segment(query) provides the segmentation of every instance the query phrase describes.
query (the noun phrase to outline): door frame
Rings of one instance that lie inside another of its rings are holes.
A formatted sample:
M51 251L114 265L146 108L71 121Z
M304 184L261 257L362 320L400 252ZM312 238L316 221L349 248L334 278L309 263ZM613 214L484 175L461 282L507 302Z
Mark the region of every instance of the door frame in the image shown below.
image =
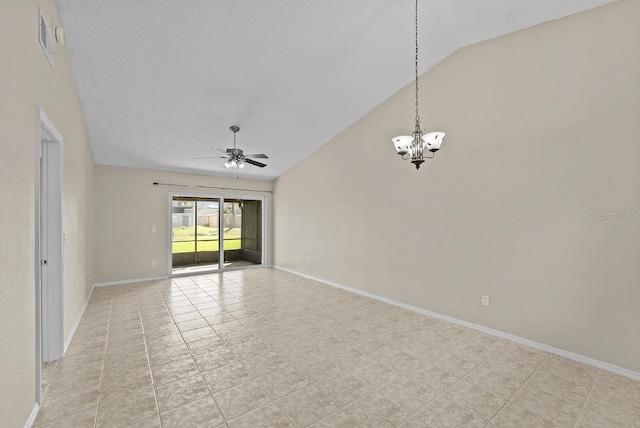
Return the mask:
M194 273L173 273L172 262L172 239L171 235L172 227L172 204L174 196L181 196L199 198L215 198L219 199L220 207L224 207L224 203L225 199L234 199L257 200L261 201L262 229L262 245L261 264L259 265L230 268L224 268L224 235L219 235L221 238L219 245L220 253L219 258L218 269L213 269L200 271L196 274L203 274L245 269L262 268L266 266L267 254L266 235L267 237L267 211L266 206L267 200L266 196L246 195L214 193L190 192L169 191L168 196L168 220L167 224L168 256L168 277L177 277L194 275ZM219 214L219 231L223 217Z
M41 107L36 107L36 120L35 217L35 290L36 324L36 403L41 404L41 361L51 361L61 358L64 353L63 296L63 252L62 161L63 137ZM47 185L44 189L40 180L47 176ZM47 275L42 274L43 263L47 264ZM41 202L44 195L46 199L46 206ZM45 237L47 245L42 244Z

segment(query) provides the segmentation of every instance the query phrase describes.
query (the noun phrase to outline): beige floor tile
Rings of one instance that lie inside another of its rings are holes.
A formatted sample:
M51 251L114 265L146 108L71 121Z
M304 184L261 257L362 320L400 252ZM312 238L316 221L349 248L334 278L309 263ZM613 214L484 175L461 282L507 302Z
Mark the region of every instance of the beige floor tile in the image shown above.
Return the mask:
M214 398L226 420L230 420L249 412L270 402L271 400L267 393L261 387L258 383L253 380L237 386L218 393L214 394Z
M309 385L309 381L289 365L265 375L255 379L270 396L274 400L299 390Z
M188 299L184 298L179 300L174 300L168 304L169 310L172 316L183 314L191 312L197 312L197 308L196 308L190 303Z
M458 348L452 348L450 347L435 354L430 360L430 364L436 367L446 371L458 377L463 377L479 365L486 357L482 355L479 355L468 349L464 353Z
M95 352L93 353L86 353L63 358L59 362L55 370L58 374L61 373L73 371L92 371L101 366L102 368L104 352Z
M424 363L412 371L404 376L409 378L415 382L432 390L437 393L442 392L458 381L458 378L451 374L445 371L429 365Z
M255 339L246 341L230 347L231 350L236 356L240 361L262 354L266 353L270 351L270 347L263 341L259 339Z
M632 426L630 425L623 424L604 415L597 413L591 409L585 408L580 414L576 423L575 428L592 428L615 427L628 428Z
M329 377L314 385L337 405L343 407L351 403L364 395L369 390L366 384L357 378L352 376L346 372L341 372Z
M51 382L51 378L41 378L41 397L44 398L46 394L48 387L49 386Z
M207 320L208 324L215 328L223 324L231 322L237 322L238 320L232 315L225 311L224 312L212 315L206 316L205 319Z
M510 398L522 384L522 382L514 378L494 370L484 365L480 365L464 377L465 381L494 393L505 399Z
M211 392L215 394L216 393L233 387L246 382L252 379L251 375L240 362L234 362L230 364L211 371L202 373L203 377L207 383Z
M204 319L198 311L191 311L193 312L189 312L182 314L177 314L173 316L173 319L175 323L180 323L193 320Z
M640 403L640 380L634 380L611 373L601 371L596 379L590 392L590 396L601 401L606 401L612 399L618 399L632 403Z
M640 427L640 403L632 403L615 398L611 398L605 401L601 401L594 397L589 397L584 406L583 412L589 415L598 415L617 422L618 423L625 424L631 427Z
M56 420L47 424L41 425L36 422L35 427L48 428L94 428L95 424L96 411L95 407L90 409Z
M181 359L159 366L152 367L153 382L156 387L187 378L199 374L198 368L192 357L189 355Z
M495 426L497 428L556 428L560 426L550 419L542 416L528 409L509 402L508 402L491 421L491 427Z
M38 424L45 424L61 418L69 416L87 409L95 409L97 405L98 395L98 389L90 391L75 391L54 395L44 397L36 422Z
M540 367L536 370L526 382L525 385L533 387L537 389L542 390L561 397L581 406L585 401L591 385L581 382L577 382L555 374Z
M134 365L133 361L126 364L120 366L114 365L108 368L106 367L104 368L102 376L103 381L132 376L146 369L148 370L148 361L141 359L136 359Z
M106 344L106 338L97 338L92 340L88 338L83 341L79 341L70 343L65 353L67 357L85 353L97 353L104 352Z
M484 426L485 422L479 417L473 413L441 397L433 400L427 407L416 414L416 417L428 426L442 428L479 428Z
M48 387L47 392L48 395L54 395L71 391L95 390L99 387L102 371L102 367L92 367L88 370L80 370L63 372L54 374Z
M406 420L401 424L397 427L400 428L431 428L425 423L417 417L413 417Z
M562 426L574 424L580 411L581 403L576 403L569 400L535 388L526 384L511 398L510 402L521 407L526 408L548 419L552 420L557 424Z
M566 359L341 290L277 270L259 269L152 281L95 290L63 360L42 365L42 389L46 391L37 424L53 426L126 426L133 428L159 428L161 424L153 398L155 390L165 426L214 425L225 427L224 414L232 427L289 425L325 427L357 426L450 427L485 426L490 428L519 427L640 427L640 383Z
M117 345L110 345L106 347L104 355L105 365L117 364L121 361L128 359L138 358L142 358L146 359L147 351L144 342L141 338L138 338L133 341Z
M286 336L283 343L281 344L279 339L275 344L276 345L278 354L284 359L291 364L294 364L298 362L312 358L320 353L314 341L310 340L304 341L296 341Z
M217 334L211 327L207 326L208 327L199 328L181 333L184 340L184 342L188 343L199 340L211 337L219 338Z
M423 408L444 390L442 387L436 384L436 386L419 384L409 379L401 380L382 385L376 390L390 400L411 413Z
M599 370L593 367L555 355L551 354L541 363L537 371L554 375L571 381L573 385L573 389L577 390L581 388L578 392L587 392L592 385L597 375Z
M191 355L186 344L182 343L168 348L163 349L159 351L149 351L149 362L152 368L153 368L176 361L182 360L188 357L191 357Z
M271 403L254 410L228 422L229 428L268 428L280 428L295 427L275 403Z
M165 413L171 410L191 402L205 397L210 395L207 385L202 376L198 374L189 378L181 380L168 384L160 386L155 388L158 406L161 413Z
M196 356L199 355L210 352L215 351L221 348L225 348L226 344L216 335L187 343L187 345L192 355Z
M257 340L258 338L251 330L247 328L243 328L242 330L233 331L225 333L218 333L221 338L227 346L232 347L246 342L253 341Z
M491 392L461 380L454 385L441 396L448 401L471 412L480 417L483 421L488 422L500 409L506 403L505 399Z
M277 400L276 403L284 412L294 424L297 427L306 427L336 411L337 407L321 392L316 388L312 386L308 386Z
M350 372L354 376L366 383L368 386L373 387L402 378L398 374L389 367L377 362L374 360L367 357L364 357L355 365L346 370Z
M196 363L202 372L210 371L234 363L238 361L234 354L226 347L221 347L219 348L207 353L198 355L194 357Z
M198 315L198 319L176 323L176 325L181 333L201 328L207 327L208 325L207 321Z
M148 364L148 356L144 353L139 354L131 355L124 356L120 358L113 358L109 361L105 360L103 368L103 372L106 374L111 374L116 373L120 371L126 371L130 370L144 366Z
M48 362L43 362L42 365L41 376L44 378L50 378L52 377L57 366L60 360L54 360L56 361Z
M96 426L98 428L106 427L110 428L125 427L157 415L156 402L151 388L144 392L138 391L135 395L131 395L104 405L101 403L98 410L98 416Z
M244 360L243 365L251 372L254 377L259 377L284 367L286 363L279 355L272 351Z
M153 329L149 331L145 332L145 338L149 339L154 338L165 336L172 335L180 333L180 332L174 323L168 323L163 326Z
M341 410L339 410L325 417L312 425L310 426L313 428L354 428L362 426Z
M366 394L343 409L346 413L359 423L369 426L396 426L409 416L409 412L390 400L378 391L374 391Z
M115 379L114 383L106 385L104 383L100 390L99 405L102 406L107 406L116 401L124 399L131 396L135 396L148 393L153 392L153 388L149 374L145 377L140 377L136 378L135 376Z
M291 366L308 379L311 383L315 383L321 380L338 373L342 370L340 366L333 362L330 358L325 355L319 355L309 359L291 365Z
M146 344L148 352L151 353L155 352L156 353L166 348L173 347L179 345L184 344L184 340L180 334L171 334L173 335L160 336L152 338L146 338Z
M216 427L225 422L216 404L211 396L197 400L165 413L160 414L163 428L203 427Z
M214 316L220 314L225 313L225 310L219 306L214 306L216 307L212 307L204 309L200 309L199 312L202 317L206 318L212 316Z
M128 426L128 427L125 428L162 428L161 425L160 420L157 415L150 418L140 421Z

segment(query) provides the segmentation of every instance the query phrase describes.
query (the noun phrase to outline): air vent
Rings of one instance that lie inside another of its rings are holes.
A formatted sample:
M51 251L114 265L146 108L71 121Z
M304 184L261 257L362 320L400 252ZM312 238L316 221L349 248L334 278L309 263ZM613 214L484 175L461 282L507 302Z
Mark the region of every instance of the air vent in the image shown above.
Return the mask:
M43 49L48 61L51 66L53 66L53 61L52 40L51 33L42 13L42 11L39 7L39 41Z

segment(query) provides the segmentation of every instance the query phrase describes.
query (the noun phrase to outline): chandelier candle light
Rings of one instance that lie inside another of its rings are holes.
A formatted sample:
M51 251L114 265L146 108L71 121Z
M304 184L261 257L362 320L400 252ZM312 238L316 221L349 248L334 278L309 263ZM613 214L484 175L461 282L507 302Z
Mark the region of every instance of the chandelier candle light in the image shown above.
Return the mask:
M399 136L392 139L392 141L398 154L405 160L410 160L415 166L418 170L426 157L431 159L440 148L445 136L445 132L432 132L425 134L421 126L421 122L419 114L419 85L418 62L418 0L416 0L415 7L415 126L410 136ZM425 157L425 151L427 152L427 156Z

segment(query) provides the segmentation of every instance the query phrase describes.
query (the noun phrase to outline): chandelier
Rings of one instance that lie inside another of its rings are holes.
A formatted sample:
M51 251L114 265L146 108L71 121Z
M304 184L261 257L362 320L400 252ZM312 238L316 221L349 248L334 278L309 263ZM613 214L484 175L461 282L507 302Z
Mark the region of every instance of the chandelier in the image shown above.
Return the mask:
M425 134L421 126L421 122L419 114L419 85L418 62L418 0L416 0L415 7L415 126L410 136L399 136L392 139L393 143L398 155L404 160L410 160L418 170L425 159L433 158L435 154L440 148L445 136L445 132L432 132Z

